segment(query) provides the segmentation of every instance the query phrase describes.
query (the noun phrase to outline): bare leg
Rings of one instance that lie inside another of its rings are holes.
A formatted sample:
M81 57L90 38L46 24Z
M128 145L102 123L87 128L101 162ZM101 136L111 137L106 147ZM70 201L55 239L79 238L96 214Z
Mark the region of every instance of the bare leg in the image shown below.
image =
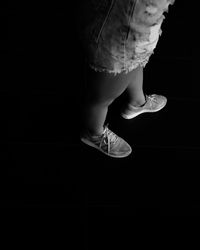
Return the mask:
M102 134L108 110L109 105L118 97L122 94L127 87L128 86L130 77L129 76L130 73L126 74L124 73L115 75L110 73L100 72L96 72L88 67L87 76L87 85L85 91L85 99L83 111L83 130L87 129L90 133L95 135Z
M143 69L142 67L138 67L132 71L127 75L129 84L126 90L126 91L128 95L128 99L129 97L128 103L134 106L140 106L144 104L145 102L145 97L143 91Z

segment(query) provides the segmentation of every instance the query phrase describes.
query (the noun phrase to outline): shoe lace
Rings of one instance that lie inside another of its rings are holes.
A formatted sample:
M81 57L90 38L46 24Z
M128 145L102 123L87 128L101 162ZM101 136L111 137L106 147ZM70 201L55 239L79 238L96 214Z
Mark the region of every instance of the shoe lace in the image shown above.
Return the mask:
M106 125L104 130L100 144L100 148L103 144L106 145L107 145L107 150L109 154L111 146L111 145L115 144L117 142L118 138L118 136L110 130L108 129L108 125Z
M158 103L156 97L152 95L153 96L150 96L146 95L146 98L150 100L150 107L154 106L153 105L153 101L155 103Z

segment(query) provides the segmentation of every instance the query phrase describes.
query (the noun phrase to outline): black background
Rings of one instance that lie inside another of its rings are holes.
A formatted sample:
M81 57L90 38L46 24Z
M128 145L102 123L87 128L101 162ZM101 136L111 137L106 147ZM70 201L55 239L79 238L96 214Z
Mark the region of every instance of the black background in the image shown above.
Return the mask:
M195 23L192 6L188 6L187 1L178 1L170 8L162 27L163 32L156 49L144 71L144 89L147 94L157 93L165 95L168 99L168 105L162 111L152 114L144 114L130 121L123 120L119 115L118 111L123 100L123 96L116 100L110 108L108 118L110 128L129 142L133 149L132 155L125 159L115 159L109 158L82 144L79 139L81 98L84 84L84 56L76 33L77 14L77 1L70 5L57 1L53 3L44 4L38 3L27 4L12 3L0 9L1 19L1 35L0 39L1 83L0 88L2 116L2 125L6 124L6 129L2 129L1 174L2 182L1 197L1 207L55 207L71 209L79 214L83 213L86 217L96 208L102 215L127 215L152 214L160 216L171 216L198 215L200 205L198 176L200 148L199 137L199 86L197 78L197 44L195 36Z

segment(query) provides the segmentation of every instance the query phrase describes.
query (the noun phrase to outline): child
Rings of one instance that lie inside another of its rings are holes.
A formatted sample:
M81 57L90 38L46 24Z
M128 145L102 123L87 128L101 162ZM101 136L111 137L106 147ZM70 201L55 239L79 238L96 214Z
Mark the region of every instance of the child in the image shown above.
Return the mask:
M99 150L106 155L117 158L127 157L132 151L131 146L123 139L110 130L104 123L105 123L109 105L126 90L128 94L127 106L121 115L126 119L131 119L144 112L155 112L160 110L165 106L167 101L166 97L159 95L146 95L143 92L143 70L155 48L161 33L161 25L164 19L163 13L168 10L169 5L174 3L175 0L89 0L83 4L81 11L83 18L81 22L82 26L80 32L88 67L87 72L87 86L85 94L85 99L83 111L83 126L81 136L82 142Z

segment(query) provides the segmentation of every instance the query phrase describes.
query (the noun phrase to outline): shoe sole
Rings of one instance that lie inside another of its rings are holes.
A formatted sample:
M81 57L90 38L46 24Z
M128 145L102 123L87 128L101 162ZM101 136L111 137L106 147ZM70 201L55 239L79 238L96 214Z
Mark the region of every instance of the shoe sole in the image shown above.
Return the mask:
M116 156L118 155L112 155L105 152L97 146L88 140L83 138L81 138L81 141L87 145L88 145L98 150L104 154L110 157L117 158L124 158L128 156L132 153L132 150L130 146L130 152L129 152L126 154Z
M145 109L138 112L132 115L121 114L121 116L125 119L130 119L134 118L139 115L143 113L152 113L157 112L164 108L166 105L166 103L158 109L154 110L148 110L150 109L146 110L148 109L145 110Z

